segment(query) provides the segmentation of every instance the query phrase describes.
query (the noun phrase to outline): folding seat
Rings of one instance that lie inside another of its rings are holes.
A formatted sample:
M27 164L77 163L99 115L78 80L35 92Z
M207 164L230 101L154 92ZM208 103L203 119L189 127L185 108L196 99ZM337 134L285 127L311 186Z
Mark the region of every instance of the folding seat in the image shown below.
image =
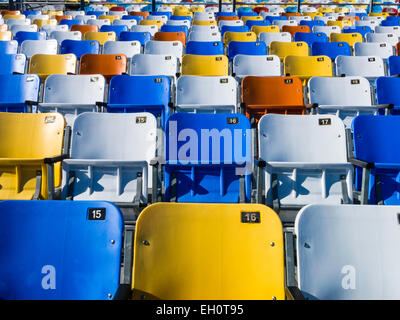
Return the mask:
M107 32L86 32L84 36L83 35L83 40L93 40L98 41L101 46L103 46L105 42L110 41L116 41L117 37L115 32L111 31Z
M346 139L344 124L338 117L331 115L310 115L309 116L265 114L258 123L259 140L260 168L258 175L258 202L265 203L281 213L294 211L309 203L338 204L352 202L352 181L353 169L351 164L347 162ZM305 139L299 139L300 135Z
M65 40L80 40L82 39L82 35L80 31L52 31L49 37L49 39L56 39L59 45Z
M346 42L314 42L312 45L311 50L311 54L314 56L318 56L322 55L330 57L332 61L336 61L335 60L338 55L349 56L351 55L351 49L350 45Z
M327 21L326 24L328 26L337 26L341 29L343 29L344 26L352 26L352 22L349 20L344 20L340 21L336 20L329 20L331 21Z
M246 76L281 76L281 67L280 60L278 56L271 55L267 56L268 55L256 56L239 54L234 57L232 66L233 70L232 75L235 76L239 83L241 83L241 79Z
M269 26L272 24L269 21L265 20L260 20L262 21L256 20L248 20L246 21L246 25L249 29L249 30L254 26Z
M330 36L330 42L346 42L351 46L349 47L353 47L356 42L363 42L363 38L361 34L359 33L331 33Z
M369 42L377 42L382 43L384 42L390 44L391 46L395 46L397 44L398 40L398 36L392 33L367 33L366 36L366 41Z
M109 25L111 24L110 20L106 19L89 19L86 24L89 25L97 25L99 29L100 27L101 29L101 26L105 25Z
M195 12L193 16L193 19L196 20L203 20L203 21L207 20L211 20L211 21L215 19L215 17L213 13L201 12Z
M208 26L202 25L192 25L191 29L189 30L192 32L217 32L219 31L218 26L212 25Z
M116 15L112 16L114 15L100 15L98 18L98 19L103 20L103 19L105 20L109 20L110 22L110 24L112 24L114 20L119 19L120 19L120 16Z
M22 113L4 112L0 114L0 126L2 129L0 143L0 156L1 160L0 165L0 183L2 187L0 190L0 200L14 199L19 200L44 199L52 199L54 194L54 189L60 187L61 177L61 167L59 162L64 158L63 151L63 147L65 120L61 114L53 113L42 114L34 113ZM39 79L34 75L13 75L24 82L30 78L35 80L37 85L39 85ZM0 77L8 77L10 80L11 75L1 75ZM4 84L9 87L9 82Z
M170 55L175 57L178 59L179 63L181 63L183 54L183 46L181 42L179 41L158 41L150 40L145 44L144 51L145 54L155 54Z
M134 41L138 41L143 47L151 38L151 34L148 32L121 32L119 39L121 41L130 41L128 42Z
M332 33L340 33L341 31L341 29L337 26L319 26L319 25L313 27L312 32L317 33L325 33L329 38Z
M266 55L267 53L267 48L265 42L262 41L248 42L231 41L228 46L228 55L229 61L232 61L237 54L252 55Z
M309 79L314 76L327 76L325 77L333 76L332 62L330 58L326 56L308 56L310 57L302 56L296 56L290 55L285 57L284 62L284 73L288 76L295 76L301 79L304 85L306 85Z
M239 26L230 26L224 25L226 26L222 26L220 32L221 30L221 35L224 36L225 32L250 32L250 28L245 25Z
M187 26L183 25L178 25L180 26L174 25L168 25L166 24L162 26L160 30L162 32L184 32L186 37L188 36L189 30Z
M152 37L153 37L158 30L157 26L153 25L135 25L131 27L131 32L138 32L142 33L146 32L150 33ZM124 33L121 33L121 37L123 35Z
M155 75L143 76L145 75L134 76L123 75L113 77L110 83L109 96L107 107L107 111L113 113L128 113L147 112L151 113L160 120L161 127L164 127L166 117L169 113L169 103L171 94L170 90L171 86L171 81L167 76Z
M269 54L274 55L276 55L283 61L285 57L289 56L308 56L309 54L309 48L306 42L286 42L272 41L270 44L269 50Z
M360 76L365 77L369 80L373 80L378 77L385 76L385 71L383 59L379 57L375 56L346 56L338 55L335 60L336 68L336 75L355 76Z
M98 105L104 102L105 88L105 78L101 75L69 75L53 74L46 79L43 92L43 102L38 104L38 111L43 113L46 112L57 112L62 114L66 120L67 125L72 126L76 117L83 112L94 112L98 111Z
M61 20L65 19L68 20L72 20L72 16L68 15L58 15L60 16L55 16L55 18L58 24Z
M153 39L156 41L180 41L182 44L184 48L186 44L186 36L184 32L158 32L154 35Z
M153 25L157 27L157 31L160 30L161 26L165 23L161 20L150 20L144 19L146 20L141 20L139 23L139 25Z
M0 267L0 281L3 285L0 291L0 298L7 300L98 300L102 299L107 300L114 298L120 282L120 267L123 225L122 215L118 208L107 202L43 201L2 201L0 205L1 210L0 219L2 227L0 238L8 241L9 245L2 250L0 256L2 260L8 262ZM76 281L77 277L85 281ZM14 248L18 243L18 251ZM81 245L84 238L85 245Z
M195 41L210 42L214 42L221 41L221 35L218 31L212 32L206 32L194 31L189 32L188 41Z
M297 253L299 288L306 299L339 300L358 300L399 299L400 295L397 275L398 255L391 249L398 240L398 231L397 215L399 210L398 206L326 205L311 205L302 209L298 214L295 225L295 231L297 238Z
M372 204L399 205L398 181L397 177L399 173L399 150L396 138L399 130L399 116L382 116L360 115L352 121L354 153L354 159L350 159L355 166L362 168L362 172L360 200L361 204Z
M12 26L17 25L30 25L31 23L32 22L28 19L8 19L6 22L6 24L10 30Z
M279 217L268 207L255 204L230 205L224 204L181 204L159 203L150 206L141 213L137 223L134 250L135 254L132 286L134 299L148 299L154 297L161 299L275 299L285 299L283 232ZM254 217L259 223L246 224L246 214L256 212ZM240 280L236 275L239 270L248 270ZM154 274L161 275L154 281ZM240 243L248 243L246 249ZM234 255L222 254L233 251ZM206 234L199 230L208 230ZM183 256L180 252L187 252ZM179 268L183 272L176 272Z
M398 26L400 25L400 21L398 20L389 20L385 19L387 20L382 20L380 25L383 26Z
M278 26L282 32L282 28L285 26L297 26L298 24L298 22L293 20L274 20L273 19L272 24Z
M195 41L188 41L186 45L186 54L203 55L224 55L224 46L222 42L220 41L211 42Z
M375 32L378 33L389 33L393 34L398 37L400 36L400 26L392 26L394 27L386 26L378 26L375 28Z
M250 124L247 118L241 114L234 114L220 113L214 114L200 113L196 114L190 113L174 113L168 119L166 126L166 149L165 156L166 160L164 176L165 194L165 202L227 203L250 202L251 185L252 149ZM183 143L176 137L185 131L186 136L190 137L190 141ZM203 147L209 143L210 136L215 142L211 143L211 149ZM190 154L187 154L187 143L191 143ZM223 135L224 143L221 149L220 141ZM195 144L193 138L197 138Z
M20 46L24 40L46 40L46 33L44 32L34 32L24 31L20 31L18 32L17 32L14 38L18 43Z
M170 18L172 15L172 11L166 11L162 10L164 11L153 11L151 14L151 15L156 16L166 16L168 20L169 18L170 20Z
M168 20L166 24L164 25L177 26L187 26L185 27L190 28L191 24L190 20Z
M104 43L103 48L103 54L123 54L129 59L131 59L134 55L139 54L140 54L141 50L141 45L139 41L108 41Z
M74 25L83 25L84 23L84 21L82 20L74 19L68 20L64 19L59 22L59 25L66 25L70 28Z
M324 43L328 42L328 38L325 33L309 33L297 32L294 36L293 40L296 42L301 42L299 41L305 42L308 44L309 48L311 48L314 42L320 42Z
M261 32L259 35L259 40L265 42L267 47L268 48L269 48L271 43L275 41L280 42L291 42L291 37L290 33L286 32L276 32L278 33L272 32Z
M212 76L228 76L228 67L229 65L227 56L221 55L214 55L210 56L185 54L182 59L182 75Z
M243 21L245 25L247 25L247 21L256 21L260 22L264 21L263 17L261 16L242 16L241 20ZM269 24L269 21L268 22Z
M355 43L354 48L354 55L357 56L377 56L383 59L387 59L391 56L393 55L393 48L390 44L386 43L371 42L365 43L357 42L359 43Z
M125 25L104 25L100 27L100 32L114 32L117 38L120 36L121 32L128 32L128 27Z
M367 26L371 28L373 30L377 27L375 26L379 26L379 23L375 22L377 21L371 20L359 20L361 21L356 21L354 22L354 26Z
M223 36L223 42L226 47L228 46L229 42L233 41L248 42L253 42L257 41L257 35L253 32L233 32L227 31Z
M100 15L104 15L107 13L104 11L96 11L92 10L94 11L87 11L86 14L89 15L95 15L97 19Z
M400 101L397 89L400 83L400 78L396 77L380 77L375 80L376 96L376 100L379 105L393 105L393 109L391 111L392 114L399 114L400 105Z
M20 31L34 32L38 32L38 29L37 25L13 25L10 29L10 30L15 38L16 33Z
M303 21L312 21L311 17L309 16L293 16L289 17L289 20L294 20L298 22L300 26L300 22Z
M150 13L147 11L140 12L136 11L131 11L130 10L129 15L135 16L139 16L143 17L144 20Z
M55 31L68 31L68 26L64 25L43 25L41 29L41 31L42 31L46 32L47 36L48 38L52 32Z
M23 41L21 45L20 52L25 55L27 59L30 59L33 55L38 54L57 54L58 49L58 45L56 40L55 39L51 39L49 40L27 40Z
M287 26L283 26L281 30L283 32L288 32L290 33L293 38L295 34L295 33L300 32L304 33L308 33L311 32L310 28L307 26L289 26L285 25Z
M84 54L80 60L79 70L79 74L100 74L104 76L108 83L113 76L122 74L127 72L127 57L122 54Z
M8 41L0 41L0 56L2 56L6 54L17 54L18 48L18 42L15 40L10 40Z
M166 15L158 16L152 15L148 15L145 20L140 20L143 21L154 21L158 23L154 23L154 24L158 25L159 29L160 29L162 25L166 23L168 21L168 17ZM148 23L151 24L153 24L152 23ZM160 23L161 21L161 25Z
M27 16L19 14L18 15L12 14L4 14L6 15L2 15L3 20L4 20L7 24L8 20L25 20Z
M365 78L357 76L351 76L347 77L312 77L308 82L309 101L313 106L317 106L316 113L323 114L334 114L343 120L346 128L351 128L351 122L353 118L360 114L378 114L378 107L372 105L370 85L369 81Z
M99 27L97 25L93 24L94 25L75 25L71 26L71 31L79 31L83 37L86 33L87 32L97 32L99 31Z
M71 40L67 39L62 41L60 48L60 54L73 54L80 60L81 56L87 53L98 54L100 53L100 45L98 41L80 40Z
M235 78L228 76L217 77L197 76L183 76L178 78L176 93L176 104L175 104L177 112L187 112L202 113L206 112L211 113L237 113L236 103L237 105L237 84Z
M148 188L151 187L150 161L154 159L156 155L157 128L156 119L152 114L145 112L126 114L86 112L79 115L75 120L72 132L71 157L63 162L63 176L68 183L63 186L63 199L80 200L104 200L135 207L148 202Z
M137 25L137 24L136 20L132 19L130 20L122 19L118 19L113 21L113 25L123 25L127 26L127 27L129 31L131 27L135 25Z
M76 70L77 57L73 54L63 54L53 55L41 54L37 54L32 56L29 62L28 73L33 74L38 74L43 81L51 74L75 74Z
M309 21L305 20L301 20L299 23L300 26L308 26L310 30L312 30L314 26L324 26L325 24L326 23L322 20L315 20Z
M192 24L194 25L207 26L217 26L217 22L214 20L193 20Z
M388 72L390 76L399 75L400 73L400 57L398 56L392 56L388 58Z
M353 27L345 26L342 31L344 33L358 33L362 35L362 37L365 37L366 34L372 32L372 31L371 27L367 26L355 26Z
M244 24L242 20L220 20L218 23L219 28L222 29L222 27L227 26L234 26L232 27L239 26L244 26Z
M279 27L273 25L265 26L258 26L256 25L251 27L251 31L253 32L259 37L261 33L279 33Z
M178 15L172 15L170 19L171 20L180 21L189 20L191 24L192 22L192 16L190 15L176 16Z

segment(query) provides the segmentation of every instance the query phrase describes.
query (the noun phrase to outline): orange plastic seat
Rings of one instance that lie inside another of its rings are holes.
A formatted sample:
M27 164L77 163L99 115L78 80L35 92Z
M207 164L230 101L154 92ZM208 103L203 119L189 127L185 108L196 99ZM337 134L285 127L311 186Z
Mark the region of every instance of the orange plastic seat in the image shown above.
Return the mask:
M224 20L230 21L235 20L239 20L239 17L237 16L220 16L217 18L217 22Z
M269 77L247 76L243 78L241 87L242 89L242 107L244 110L247 117L251 120L253 124L256 124L261 117L267 113L286 114L299 114L301 115L306 113L306 109L303 98L303 87L302 82L299 78L291 76L285 77Z
M135 11L131 11L130 13L129 11L129 15L136 16L142 16L144 20L145 18L146 20L146 18L150 13L148 11L140 12Z
M400 56L400 42L398 42L395 47L397 57L398 56Z
M84 54L81 58L80 63L79 74L100 74L104 76L108 83L113 76L122 74L127 72L127 57L123 54Z
M161 41L180 41L185 47L186 41L186 36L184 32L156 32L154 36L154 40Z
M293 38L295 34L297 32L310 33L311 31L309 27L310 26L305 25L297 26L290 26L286 25L282 27L282 32L289 32Z
M2 10L1 13L2 16L9 15L19 15L21 14L19 10L14 11L8 10Z
M57 21L57 23L61 23L59 22L64 19L68 20L72 20L72 16L70 15L62 15L58 16L55 16L55 18Z
M82 35L82 39L83 38L86 32L99 32L99 29L98 25L72 25L70 30L73 31L80 31Z
M288 20L291 16L301 16L301 13L297 12L286 12L288 13L283 13L280 15L287 17Z

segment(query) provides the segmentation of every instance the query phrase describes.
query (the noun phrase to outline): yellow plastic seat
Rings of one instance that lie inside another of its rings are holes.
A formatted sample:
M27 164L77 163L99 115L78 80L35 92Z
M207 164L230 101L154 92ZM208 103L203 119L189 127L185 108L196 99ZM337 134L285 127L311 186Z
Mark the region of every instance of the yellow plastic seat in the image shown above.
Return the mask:
M367 16L373 16L380 17L378 16L385 17L389 16L389 13L388 12L384 12L376 13L372 12L367 14L369 15Z
M344 26L352 26L352 21L350 20L345 20L335 21L329 20L331 21L327 21L327 26L337 26L341 28L342 30Z
M248 20L257 21L262 21L265 19L261 16L243 16L241 19L245 25Z
M31 57L29 62L28 73L35 74L39 75L43 82L50 74L76 74L76 67L77 59L74 54L60 54L56 55L40 54L36 54Z
M38 26L38 30L40 30L43 26L44 25L57 25L57 20L55 19L47 19L49 20L41 19L36 19L34 20L33 20L32 24L36 24Z
M3 16L4 22L7 22L8 19L24 19L27 17L24 15L20 14L16 15L12 14L7 14Z
M225 31L223 38L223 42L225 46L228 46L229 42L233 41L246 42L252 42L257 41L257 35L253 32L235 32L227 31L226 33Z
M317 9L318 13L334 13L334 9L330 7L320 7ZM304 16L307 13L303 13Z
M199 6L195 6L191 8L190 11L194 13L197 12L205 12L205 11L204 7Z
M258 204L220 204L156 203L143 210L137 221L135 234L133 276L132 286L134 299L218 300L242 300L256 299L260 300L285 299L284 262L283 231L281 222L277 214L269 207Z
M40 189L36 195L38 199L48 199L48 166L43 159L56 157L62 154L65 119L60 113L7 113L0 113L0 200L30 200L34 198L37 183L41 177ZM54 187L59 187L61 182L61 167L59 161L54 163ZM41 171L41 175L37 174Z
M273 41L270 45L269 50L269 54L273 55L277 55L281 60L282 61L287 56L308 56L309 54L309 47L307 43L302 41L296 42L285 42Z
M361 34L359 33L331 33L330 36L330 42L347 42L352 48L356 42L363 42L363 38Z
M193 23L193 25L208 26L216 26L217 24L216 20L194 20Z
M1 31L0 34L0 41L8 41L12 39L12 32L10 31Z
M325 76L329 77L333 76L332 61L328 56L287 56L284 60L284 73L288 76L295 76L299 78L303 81L303 85L307 85L308 79L314 76Z
M160 29L164 23L163 22L162 20L148 20L144 19L139 22L139 25L156 25L158 28L159 31Z
M89 32L91 31L84 33L84 40L90 40L92 41L97 40L100 44L102 47L106 41L116 41L116 33L112 31L108 32Z
M350 12L349 8L345 7L336 7L334 10L335 13L348 13Z
M173 15L178 16L189 16L193 17L193 13L188 8L181 6L175 6L173 10Z
M106 20L106 19L110 20L111 25L112 25L114 20L120 19L120 16L118 15L101 15L97 18L99 19Z
M251 31L254 32L259 38L260 33L262 32L273 33L277 33L281 31L277 25L263 26L258 26L254 25L253 27L252 25Z
M182 59L182 75L212 76L227 76L229 64L227 56L223 55L199 55L185 54Z

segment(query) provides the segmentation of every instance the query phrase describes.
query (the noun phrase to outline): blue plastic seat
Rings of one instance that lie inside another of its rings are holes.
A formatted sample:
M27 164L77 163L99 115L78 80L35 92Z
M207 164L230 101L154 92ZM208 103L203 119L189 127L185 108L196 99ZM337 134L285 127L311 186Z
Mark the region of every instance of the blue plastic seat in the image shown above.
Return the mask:
M0 54L16 54L18 51L18 42L17 42L14 40L7 41L3 40L1 41L0 42Z
M113 298L119 286L120 278L120 266L123 223L122 214L116 206L109 202L93 201L18 201L1 201L0 206L0 241L5 244L0 251L0 260L7 263L0 263L0 300L108 300Z
M88 15L95 15L96 17L97 18L102 15L106 15L106 12L104 11L89 11L85 14Z
M236 12L219 12L215 13L217 19L219 16L228 17L235 16L237 15Z
M29 110L27 101L37 102L38 101L40 85L40 79L37 75L33 74L24 74L20 75L14 74L0 74L0 112L28 112ZM32 111L35 112L36 111L36 107L32 105Z
M224 46L222 42L220 41L211 42L195 41L188 41L186 45L186 54L203 55L224 55Z
M304 25L309 27L311 31L314 26L325 26L325 22L322 20L310 20L312 21L305 20L301 20L299 23L300 26Z
M395 75L399 75L400 73L400 56L390 56L388 60L388 65L389 75L391 76Z
M12 73L24 74L25 72L25 68L26 58L24 54L0 54L0 74L14 74Z
M119 39L121 32L128 32L128 26L126 25L102 25L100 29L100 32L115 32L116 35Z
M43 32L34 32L24 31L21 31L17 32L14 38L18 43L19 47L21 45L23 41L28 40L46 40L46 32L42 31Z
M364 38L366 34L372 32L371 28L368 26L353 26L355 27L344 26L342 30L343 33L360 33Z
M119 75L113 77L110 82L109 97L107 108L107 112L118 113L141 112L149 112L153 114L157 117L161 117L161 123L164 124L165 118L169 111L170 89L171 85L170 80L167 76L137 76Z
M73 53L78 58L76 59L80 59L82 55L87 54L85 53L99 54L100 50L100 45L98 41L94 40L73 40L67 39L62 41L60 48L60 54L68 54Z
M289 19L285 16L265 16L265 20L271 21L269 22L272 24L274 20L287 20Z
M380 104L393 104L393 108L391 111L392 114L400 115L400 96L398 92L398 89L400 85L400 77L380 77L375 80L376 95L377 103ZM383 115L385 110L380 110Z
M172 15L170 19L171 20L189 20L190 22L192 21L192 17L190 16L180 16Z
M175 113L169 117L166 125L165 172L164 176L165 190L165 202L228 203L249 202L251 194L251 144L250 123L247 117L241 114Z
M237 14L240 20L243 17L250 16L250 17L254 16L258 16L259 15L255 12L251 11L244 11L240 12L238 9L238 14ZM249 8L250 10L252 9L250 8Z
M225 32L229 31L232 32L248 32L250 31L248 27L246 25L242 26L233 26L224 25L221 29L221 36L223 37Z
M161 27L160 31L163 32L184 32L187 38L189 31L189 30L187 26L185 25L179 25L181 26L173 25L165 25L165 24Z
M315 56L324 55L328 56L334 61L338 55L351 56L351 49L350 45L346 42L315 42L312 44L311 51L311 55Z
M168 19L170 19L172 15L172 13L167 11L152 11L150 14L153 16L167 16Z
M267 20L248 20L246 21L246 25L251 31L252 26L266 26L271 25L271 22Z
M40 15L42 13L41 10L25 10L21 12L21 13L27 17L30 15Z
M143 16L138 15L136 16L128 15L124 15L120 18L123 20L136 20L137 22L138 25L140 21L144 19Z
M356 13L355 15L360 18L361 21L363 17L368 16L368 14L366 13Z
M147 43L146 42L151 40L151 34L148 32L132 32L124 31L120 33L119 40L122 41L139 41L142 46L143 46Z
M232 61L236 55L240 54L251 55L267 55L267 50L266 43L263 41L246 42L234 41L230 41L228 47L228 55L229 61Z
M84 21L85 20L77 19L62 19L59 23L59 25L68 25L68 28L71 29L71 26L74 25L81 25L85 24Z
M400 141L398 137L400 133L400 116L382 116L360 115L354 119L352 124L354 148L354 157L358 160L363 161L366 168L362 174L369 174L369 184L362 185L361 192L368 191L368 202L363 204L375 204L396 205L400 205L400 187L398 178L400 171Z
M385 19L387 20L382 20L380 25L383 26L399 26L400 24L400 18L399 20L395 19L397 20L389 20Z
M307 43L310 48L314 42L321 42L325 43L328 42L328 38L326 34L321 32L319 33L310 33L300 32L296 32L294 36L294 41L298 42L299 41L303 41Z

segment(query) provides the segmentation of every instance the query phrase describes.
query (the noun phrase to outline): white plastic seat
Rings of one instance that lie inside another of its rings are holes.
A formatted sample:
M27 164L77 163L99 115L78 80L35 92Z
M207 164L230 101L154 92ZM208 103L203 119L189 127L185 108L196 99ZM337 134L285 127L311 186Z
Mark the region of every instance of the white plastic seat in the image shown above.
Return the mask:
M167 25L184 26L188 26L186 27L190 28L191 24L190 20L168 20L166 24Z
M382 58L383 59L387 59L391 56L393 55L393 47L388 43L368 42L362 43L364 42L356 42L354 45L354 55L357 56L377 56Z
M71 198L75 200L102 200L135 205L139 205L139 201L147 204L148 189L151 185L151 172L149 168L149 163L156 155L157 124L154 115L147 113L104 113L88 112L80 115L75 119L72 135L71 158L63 161L63 181L70 181L73 176L72 188L64 183L63 192L63 199Z
M82 40L82 35L80 31L52 31L49 38L57 40L59 46L60 44L61 46L62 41L67 39L74 40Z
M380 16L364 16L363 15L362 20L367 21L374 21L378 23L379 24L382 20L386 19L384 17Z
M82 16L85 15L85 12L83 11L67 10L65 13L65 15L70 15L74 18L78 16Z
M156 15L148 15L146 18L146 20L155 20L155 21L159 20L163 22L165 24L168 20L168 19L167 15L160 15L162 16Z
M128 15L128 13L125 9L125 11L110 11L107 13L111 16L119 16L121 17L125 15Z
M331 33L341 33L341 30L339 26L313 26L312 31L314 33L325 33L329 39Z
M302 206L313 203L338 204L352 201L352 181L353 169L352 164L347 162L346 137L343 123L338 117L331 115L289 115L265 114L258 123L259 154L261 159L265 161L266 165L259 177L259 191L265 196L267 205L273 206L275 210L286 209L297 209ZM263 192L261 185L265 188Z
M394 46L397 44L398 40L398 36L392 33L367 33L365 37L366 37L366 42L369 42L388 43L392 46Z
M195 12L193 16L193 20L215 20L215 17L213 13L205 12Z
M63 75L55 74L49 76L46 80L44 85L43 102L39 104L38 109L41 112L58 112L64 115L67 122L67 125L72 126L76 117L81 113L90 111L91 112L96 112L98 108L97 109L96 102L104 102L105 86L105 78L101 75Z
M218 25L220 29L224 26L242 26L244 25L243 20L220 20L218 23Z
M194 31L189 32L188 41L192 41L209 42L221 41L221 35L219 31L212 32L204 31L206 32Z
M267 32L261 32L259 35L259 40L265 42L265 43L268 49L272 41L286 42L291 42L292 38L290 33L288 32L271 33Z
M18 50L18 42L15 40L9 40L7 41L9 44L7 52L4 53L8 54L17 54ZM4 41L6 41L5 39Z
M130 31L133 32L149 32L153 38L156 32L158 32L158 27L155 25L132 25Z
M273 20L272 23L272 25L277 25L280 29L281 30L283 26L297 26L298 24L298 22L294 20Z
M82 20L84 23L85 25L89 20L96 19L96 16L94 15L79 15L74 19L78 20Z
M9 29L11 29L12 26L17 25L29 25L31 24L31 20L29 19L16 19L10 18L12 19L8 19L6 23L7 24Z
M146 42L144 50L145 55L146 54L154 54L171 55L177 58L180 64L182 59L183 53L183 47L182 42L178 41L159 41L151 40ZM179 68L179 64L178 67L177 72Z
M122 54L126 55L128 59L131 59L134 55L139 54L140 54L141 50L141 45L139 41L106 41L103 46L103 54Z
M311 21L312 20L310 16L291 16L290 15L289 20L294 20L298 22L298 23L303 20L307 21Z
M127 29L132 29L130 28L134 25L137 25L137 21L132 19L133 20L127 20L117 19L113 21L113 25L125 25L129 28Z
M235 78L228 76L195 76L185 75L178 78L177 82L176 97L176 106L178 112L192 112L199 113L203 112L214 113L237 113L237 84Z
M336 75L355 76L361 76L366 78L371 81L380 76L385 76L384 62L382 58L375 56L344 56L340 55L335 58L336 70Z
M26 17L32 21L37 20L35 19L42 20L48 20L50 19L49 15L45 14L47 15L40 14L38 15L29 15Z
M335 21L335 18L331 16L317 16L313 19L316 20L320 20L324 22L326 25L327 21Z
M376 27L379 26L379 22L378 22L374 20L356 20L354 23L355 26L367 26L371 28L373 30L375 30Z
M202 25L193 25L190 30L192 32L211 32L209 33L219 32L219 30L217 26L213 25L206 25L208 26Z
M38 30L38 26L35 24L31 25L13 25L10 29L10 30L15 38L16 33L20 31L35 32L39 31Z
M64 32L69 30L68 25L43 25L41 29L41 31L45 31L46 32L48 39L53 31L64 31Z
M377 107L373 106L369 81L365 78L357 76L349 76L347 77L311 77L308 83L308 88L310 103L318 105L317 112L320 114L334 114L343 120L346 128L351 128L352 119L359 114L377 114L378 110Z
M269 55L265 56L261 55L247 55L239 54L234 57L233 62L233 72L240 83L242 78L246 76L281 76L281 63L279 57L275 55Z
M22 42L20 51L23 55L24 53L28 60L29 59L34 55L37 54L50 54L54 55L57 54L58 48L57 40L53 39L49 39L51 40L26 40Z
M109 19L89 19L86 24L89 25L97 25L100 31L100 28L104 25L111 25L111 23Z
M390 33L394 34L398 37L400 37L400 26L376 26L375 29L375 33L386 33L386 34Z
M398 217L400 206L370 205L318 205L305 206L298 214L295 223L295 231L297 238L297 258L299 287L306 299L337 300L379 300L400 299L400 278L399 274L400 258L397 248L400 238Z

